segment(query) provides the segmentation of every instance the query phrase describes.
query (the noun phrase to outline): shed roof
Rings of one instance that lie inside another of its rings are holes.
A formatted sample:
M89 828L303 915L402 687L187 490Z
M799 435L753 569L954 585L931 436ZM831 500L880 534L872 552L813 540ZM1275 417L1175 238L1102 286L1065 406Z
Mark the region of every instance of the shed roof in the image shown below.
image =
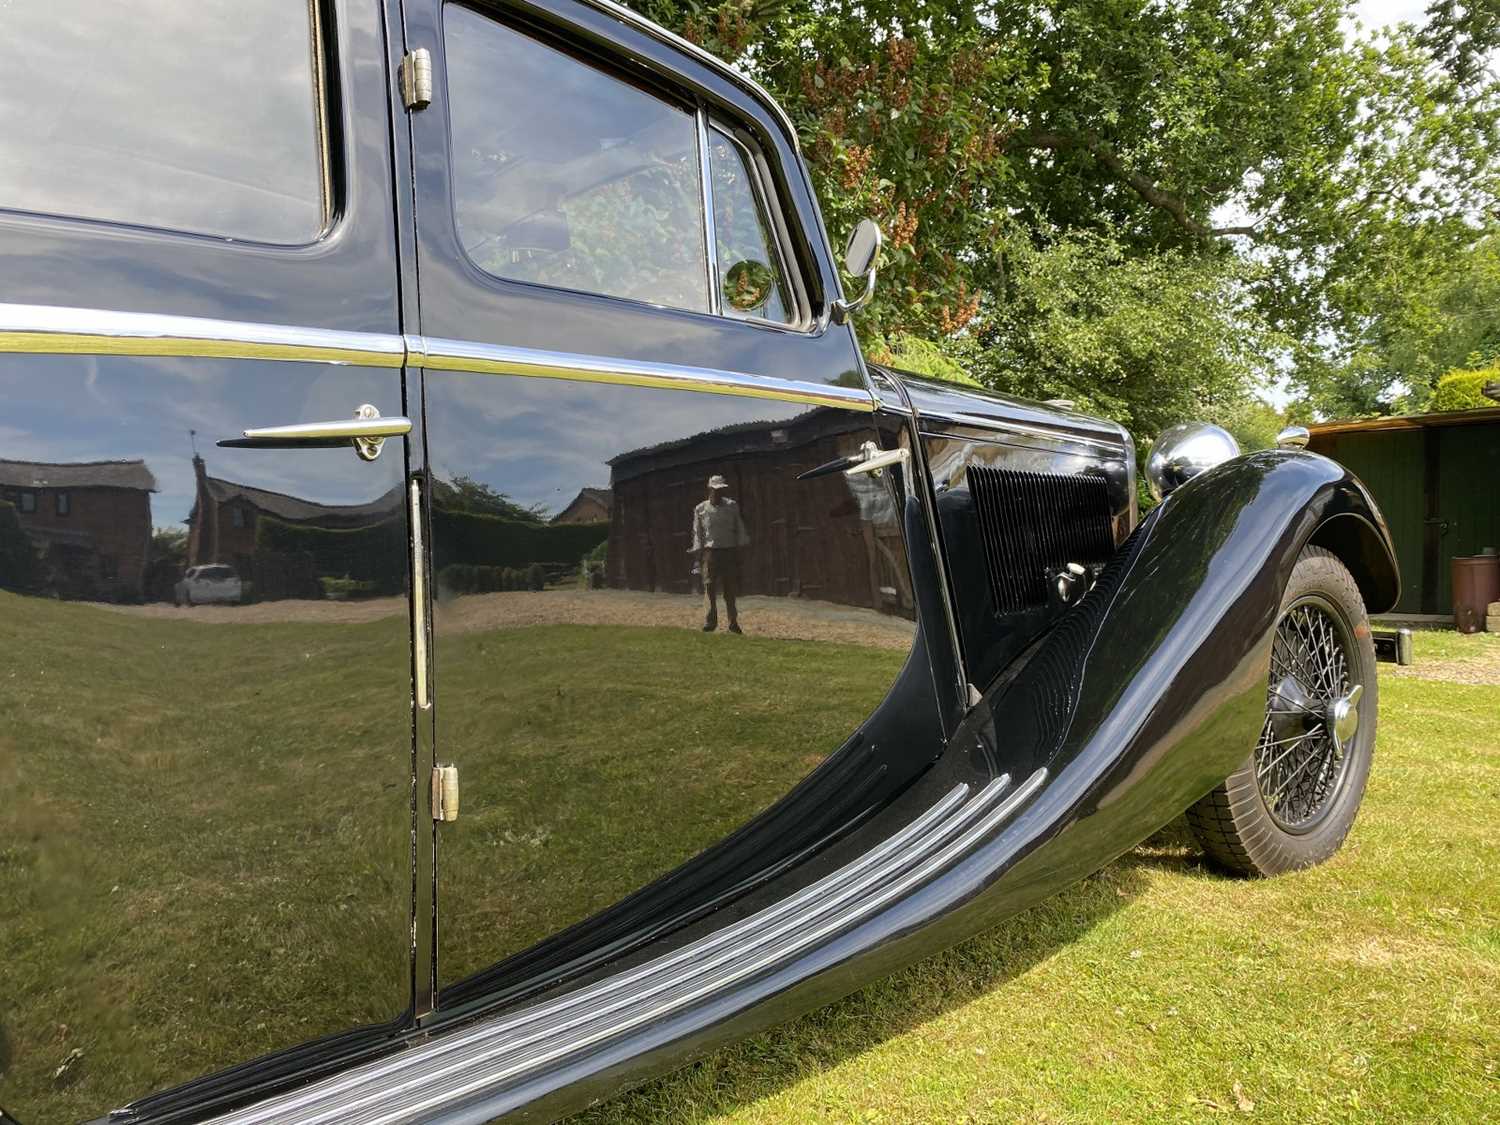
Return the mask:
M156 480L142 459L58 463L0 460L0 486L28 488L78 488L101 487L156 491Z
M1391 416L1328 422L1310 426L1309 431L1314 436L1388 430L1414 430L1489 423L1500 423L1500 407L1461 411Z

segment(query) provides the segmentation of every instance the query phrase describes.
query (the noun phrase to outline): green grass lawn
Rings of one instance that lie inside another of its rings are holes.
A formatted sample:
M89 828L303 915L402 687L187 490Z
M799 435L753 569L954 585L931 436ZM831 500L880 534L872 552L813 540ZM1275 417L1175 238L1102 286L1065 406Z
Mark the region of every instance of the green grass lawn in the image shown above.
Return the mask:
M0 892L0 1104L26 1122L76 1120L273 1049L395 1016L405 1006L410 972L410 738L408 633L405 615L358 623L206 624L180 616L142 616L0 593ZM703 634L696 629L550 625L463 633L437 638L441 755L461 763L464 815L441 834L444 981L485 966L613 902L727 834L797 783L877 705L904 654L823 642Z
M1374 769L1362 812L1344 849L1323 867L1266 882L1226 878L1204 867L1181 821L1093 877L995 929L795 1022L720 1052L590 1112L584 1122L778 1122L1201 1121L1207 1120L1480 1122L1500 1120L1500 686L1453 684L1398 677L1382 674L1381 724ZM1429 670L1447 660L1500 668L1500 637L1417 636L1417 657Z

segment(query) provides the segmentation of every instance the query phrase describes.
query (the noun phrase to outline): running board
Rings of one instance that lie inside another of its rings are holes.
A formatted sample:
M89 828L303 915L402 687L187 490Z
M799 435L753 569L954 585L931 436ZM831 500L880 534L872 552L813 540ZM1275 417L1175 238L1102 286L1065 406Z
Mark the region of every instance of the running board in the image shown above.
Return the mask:
M491 1017L420 1042L394 1054L211 1119L210 1125L385 1125L422 1120L529 1079L574 1054L678 1014L828 940L900 899L971 852L1029 801L1046 780L1047 770L1039 769L1012 792L1008 774L973 792L961 783L914 821L854 861L785 899L670 954L522 1011Z

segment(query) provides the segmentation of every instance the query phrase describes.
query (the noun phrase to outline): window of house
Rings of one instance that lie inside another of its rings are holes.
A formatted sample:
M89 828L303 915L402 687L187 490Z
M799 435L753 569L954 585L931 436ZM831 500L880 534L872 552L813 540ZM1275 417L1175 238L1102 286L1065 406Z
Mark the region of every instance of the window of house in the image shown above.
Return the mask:
M70 494L65 491L55 492L55 509L56 515L62 517L70 515Z
M100 577L106 580L115 580L118 576L118 565L116 557L111 555L99 555Z
M245 511L238 506L231 507L231 522L233 527L239 529L246 527Z
M19 502L19 507L21 512L26 513L34 513L36 510L36 496L34 492L28 492L24 491L20 493Z
M460 242L473 263L496 277L649 302L681 309L789 322L798 316L748 148L685 103L610 74L544 42L455 3L444 9L454 208Z
M107 5L88 0L6 0L0 9L5 41L25 48L7 52L6 79L0 86L0 135L5 138L0 170L0 207L281 244L306 243L320 234L329 213L329 175L323 150L322 71L318 8L307 0L139 0Z

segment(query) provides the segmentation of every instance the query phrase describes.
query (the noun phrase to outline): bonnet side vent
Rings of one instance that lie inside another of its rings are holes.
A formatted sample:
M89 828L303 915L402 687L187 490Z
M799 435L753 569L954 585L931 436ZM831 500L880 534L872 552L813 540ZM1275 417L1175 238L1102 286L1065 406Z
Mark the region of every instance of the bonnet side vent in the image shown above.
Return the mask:
M978 522L995 612L1007 613L1045 606L1048 601L1048 577L1071 562L1093 567L1105 563L1115 552L1108 482L1101 474L1066 475L1002 469L970 464L966 472Z

